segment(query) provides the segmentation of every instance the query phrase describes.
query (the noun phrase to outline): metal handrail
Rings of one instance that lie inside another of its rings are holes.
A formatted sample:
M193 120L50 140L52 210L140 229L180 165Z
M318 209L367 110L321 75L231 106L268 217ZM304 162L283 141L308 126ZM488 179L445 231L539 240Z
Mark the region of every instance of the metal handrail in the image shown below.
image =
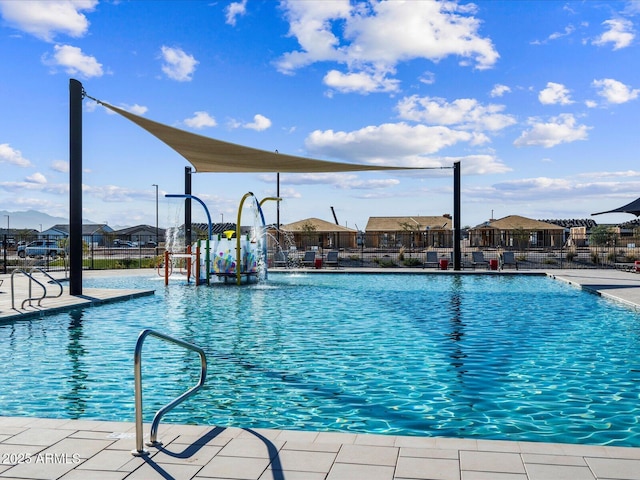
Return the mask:
M21 305L21 309L24 309L25 302L29 302L29 306L32 306L31 303L32 300L38 300L38 307L42 299L46 297L46 286L42 283L36 279L28 272L22 269L18 268L12 272L11 277L11 301L12 309L16 310L15 309L15 296L14 281L14 277L17 273L21 273L29 278L28 291L28 298L24 300ZM42 296L38 298L31 296L32 288L32 281L36 283L42 287L44 292Z
M50 279L49 283L53 283L57 285L60 289L59 293L54 296L48 296L45 288L45 296L40 300L38 305L40 305L40 301L45 298L57 298L62 296L64 290L62 284L58 280L53 277L46 271L39 267L32 267L29 272L30 275L37 271L41 273L45 276Z
M143 447L142 393L141 352L145 338L150 335L185 348L196 352L200 355L201 363L201 371L199 383L168 404L163 407L156 413L152 422L150 434L150 441L145 445L150 446L157 446L162 444L157 441L157 431L160 420L164 415L180 403L196 393L204 384L206 378L207 368L206 356L203 349L195 345L169 336L150 329L145 329L140 334L136 343L134 357L135 406L136 440L136 448L131 453L135 456L141 456L149 454Z

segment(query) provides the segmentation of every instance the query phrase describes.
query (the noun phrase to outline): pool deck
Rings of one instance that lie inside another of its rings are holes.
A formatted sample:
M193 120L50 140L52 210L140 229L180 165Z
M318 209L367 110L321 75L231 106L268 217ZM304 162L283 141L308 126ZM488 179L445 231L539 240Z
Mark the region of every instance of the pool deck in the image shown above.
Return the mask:
M528 442L465 439L279 430L160 424L158 435L163 444L160 448L148 447L149 456L135 457L130 453L135 447L134 423L81 420L62 420L26 417L0 417L0 479L106 479L190 479L313 480L317 479L416 480L640 480L640 448L633 448ZM550 270L546 275L640 309L640 274L603 270ZM120 291L120 295L86 289L81 303L66 293L55 301L47 299L34 315L45 316L50 308L76 308L106 301L123 300L149 291ZM10 306L8 276L0 275L5 280L0 289L0 319ZM377 269L376 273L391 273L390 269ZM401 272L419 273L414 270L400 269ZM13 312L13 317L23 318L23 314ZM103 275L124 274L104 271ZM545 274L540 271L516 273ZM143 429L148 436L149 424Z

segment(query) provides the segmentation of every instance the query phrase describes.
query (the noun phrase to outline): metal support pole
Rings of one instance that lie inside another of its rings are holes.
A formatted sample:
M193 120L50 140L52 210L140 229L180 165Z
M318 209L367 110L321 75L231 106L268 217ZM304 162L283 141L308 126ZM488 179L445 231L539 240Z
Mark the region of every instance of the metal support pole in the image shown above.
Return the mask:
M185 167L185 209L184 216L185 220L184 231L184 236L185 246L190 245L192 236L192 218L191 203L192 183L192 179L191 177L192 171L191 167Z
M280 204L279 200L277 204L276 227L276 238L279 246L280 244ZM276 196L277 198L281 198L280 193L280 174L278 171L277 176L277 187Z
M69 197L70 204L69 211L70 222L69 227L69 287L71 295L82 295L82 190L82 103L84 92L82 84L74 79L70 79L69 88L69 121L69 182L70 186Z
M457 271L461 270L461 221L460 217L461 213L461 185L460 162L456 162L452 165L454 166L453 185L454 201L453 224L454 228L453 247L453 254L454 270Z

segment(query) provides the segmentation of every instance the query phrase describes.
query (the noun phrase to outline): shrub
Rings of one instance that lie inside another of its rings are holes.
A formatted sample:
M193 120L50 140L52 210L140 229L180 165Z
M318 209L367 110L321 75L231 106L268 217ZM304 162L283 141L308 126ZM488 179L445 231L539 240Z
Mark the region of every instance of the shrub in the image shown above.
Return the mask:
M404 258L403 265L404 265L408 267L420 266L422 262L417 258L406 258L405 260Z

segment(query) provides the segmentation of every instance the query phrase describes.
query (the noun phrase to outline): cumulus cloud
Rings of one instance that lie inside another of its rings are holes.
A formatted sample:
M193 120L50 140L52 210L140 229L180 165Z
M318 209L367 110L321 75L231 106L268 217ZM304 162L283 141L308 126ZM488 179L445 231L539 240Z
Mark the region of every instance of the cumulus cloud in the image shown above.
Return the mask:
M612 79L602 79L592 81L592 86L599 89L598 95L606 99L609 103L620 104L636 99L640 93L640 89L633 89L619 81Z
M571 114L564 114L551 118L549 122L542 122L536 119L530 119L529 122L531 129L523 132L519 138L514 141L514 145L518 147L527 146L541 146L545 148L549 148L564 143L569 143L580 140L586 140L588 136L588 131L591 127L584 125L578 125L575 117Z
M43 64L53 68L62 67L69 75L78 75L85 78L99 77L103 75L103 69L101 64L92 56L84 54L80 48L67 45L55 45L53 55L43 55L42 60Z
M192 128L199 129L209 127L213 127L217 125L215 118L211 117L207 112L203 111L196 111L192 117L184 120L184 124Z
M491 68L499 57L490 39L479 36L480 23L473 15L476 9L472 4L462 5L451 2L376 2L372 1L352 3L347 0L324 2L303 2L292 0L284 0L282 4L289 26L289 35L297 39L301 49L285 53L275 64L281 73L292 74L295 70L316 62L336 62L344 65L347 71L340 74L334 70L325 77L325 82L339 88L340 92L355 92L390 91L398 87L385 76L395 73L397 63L419 58L437 62L449 56L458 56L463 65L472 64L479 69Z
M237 17L242 16L246 14L246 8L247 0L243 0L239 2L233 2L226 7L225 12L226 15L225 22L230 25L235 26Z
M511 88L505 85L500 84L496 84L491 91L490 94L491 97L502 97L505 93L509 93L511 92Z
M25 181L32 183L41 184L46 184L47 180L45 176L41 173L37 172L25 178Z
M546 88L540 91L538 98L541 103L547 105L555 104L566 105L573 103L571 99L569 90L562 84L552 82L548 82Z
M485 130L496 131L517 123L513 116L502 113L505 107L497 104L482 105L476 99L458 99L448 103L445 99L434 97L422 97L414 95L401 100L396 107L401 119L419 122L425 122L432 125L454 125L462 129Z
M633 31L633 23L625 19L619 18L606 21L602 23L609 29L592 42L596 45L603 46L609 44L613 44L613 50L616 50L630 46L635 37L635 33Z
M23 157L21 152L11 147L9 144L5 143L6 144L0 144L0 163L6 163L17 166L22 167L31 167L32 163L27 159Z
M382 189L392 187L401 184L399 180L394 178L372 179L361 179L358 175L349 173L309 173L305 174L297 174L287 175L286 183L292 185L332 185L341 189Z
M244 128L251 129L258 131L262 131L270 128L272 124L271 120L264 116L260 114L256 114L254 117L254 121L249 123L245 123L243 126Z
M185 53L182 49L164 46L161 46L161 55L163 62L161 69L169 78L178 81L191 81L196 66L199 62L191 55Z
M68 173L69 171L69 161L59 160L58 161L54 161L51 165L51 169L57 172L64 173Z
M60 33L76 38L85 35L90 24L82 11L92 12L99 0L44 0L14 1L0 1L0 12L4 20L10 25L45 41L52 42L56 35Z

